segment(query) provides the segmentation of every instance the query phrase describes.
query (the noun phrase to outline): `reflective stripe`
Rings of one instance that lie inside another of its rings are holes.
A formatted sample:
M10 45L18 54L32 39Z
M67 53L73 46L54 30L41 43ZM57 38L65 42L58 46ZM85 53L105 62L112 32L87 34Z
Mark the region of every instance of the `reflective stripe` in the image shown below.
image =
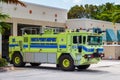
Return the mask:
M57 48L57 45L30 45L30 48Z
M81 48L87 52L94 52L94 48L88 48L84 46L78 46L78 50L79 49ZM103 48L98 48L98 52L103 52Z
M30 48L58 48L58 45L56 44L52 44L48 45L47 43L47 45L43 44L32 44L31 43ZM59 45L59 48L66 48L66 45ZM28 48L28 45L24 45L23 48Z
M58 45L56 44L48 44L50 45L46 44L48 45L43 44L39 44L35 43L37 44L32 44L31 43L30 48L58 48ZM88 48L84 46L78 46L78 50L79 49L81 48L87 52L94 52L94 48ZM9 48L10 47L20 46L18 44L9 44ZM59 48L67 48L67 46L65 45L59 45ZM103 48L98 48L99 53L100 52L103 52ZM28 48L28 45L23 45L23 48Z
M88 52L94 52L94 48L88 48L84 46L83 45L82 49Z
M28 48L28 45L23 45L23 48Z
M56 38L31 38L31 41L34 42L41 41L42 42L46 42L47 41L48 42L52 42L50 41L55 42L56 42Z
M66 48L66 45L60 45L59 48Z
M20 46L18 44L9 44L9 48L10 47Z

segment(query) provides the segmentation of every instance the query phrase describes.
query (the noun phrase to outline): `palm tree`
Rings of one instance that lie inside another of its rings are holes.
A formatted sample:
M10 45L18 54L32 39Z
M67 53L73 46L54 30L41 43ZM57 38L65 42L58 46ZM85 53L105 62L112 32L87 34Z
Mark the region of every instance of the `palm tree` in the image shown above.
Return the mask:
M14 4L18 5L19 4L24 7L26 7L26 5L22 2L19 0L0 0L0 2L10 4Z
M113 21L112 21L115 25L116 22L120 22L120 11L116 11L115 13L114 11L112 18L113 16Z
M5 30L5 29L9 29L10 27L10 25L6 23L5 22L6 19L11 17L8 16L10 15L4 14L0 12L0 33L2 33L3 34ZM26 5L22 2L18 0L0 0L0 2L9 4L13 4L18 5L19 4L24 7L26 7Z
M10 25L4 22L6 20L4 19L10 18L9 15L4 14L0 13L0 33L2 33L3 34L5 30L5 29L9 29L10 27Z

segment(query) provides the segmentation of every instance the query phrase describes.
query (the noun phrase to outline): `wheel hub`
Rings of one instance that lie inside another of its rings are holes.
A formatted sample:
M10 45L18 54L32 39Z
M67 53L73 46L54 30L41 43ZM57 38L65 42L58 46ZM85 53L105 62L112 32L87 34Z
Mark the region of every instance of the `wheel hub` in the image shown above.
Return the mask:
M64 59L63 62L63 66L65 67L69 67L70 65L70 61L68 59Z
M20 58L19 57L15 57L15 63L18 64L20 63Z

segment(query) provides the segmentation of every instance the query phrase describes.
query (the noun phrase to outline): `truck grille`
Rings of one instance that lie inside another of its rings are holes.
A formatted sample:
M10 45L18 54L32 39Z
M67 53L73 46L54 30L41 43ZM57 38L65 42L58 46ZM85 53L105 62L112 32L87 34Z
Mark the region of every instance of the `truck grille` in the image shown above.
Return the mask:
M100 57L99 53L94 53L93 56L96 57Z

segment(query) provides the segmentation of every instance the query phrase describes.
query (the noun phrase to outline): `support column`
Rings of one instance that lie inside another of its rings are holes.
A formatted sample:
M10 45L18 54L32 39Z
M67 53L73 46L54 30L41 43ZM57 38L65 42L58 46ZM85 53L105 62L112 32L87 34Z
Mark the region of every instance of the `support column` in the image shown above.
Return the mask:
M18 33L17 26L17 22L14 22L13 25L13 36L17 36L17 31Z
M0 32L0 58L2 58L2 34Z

